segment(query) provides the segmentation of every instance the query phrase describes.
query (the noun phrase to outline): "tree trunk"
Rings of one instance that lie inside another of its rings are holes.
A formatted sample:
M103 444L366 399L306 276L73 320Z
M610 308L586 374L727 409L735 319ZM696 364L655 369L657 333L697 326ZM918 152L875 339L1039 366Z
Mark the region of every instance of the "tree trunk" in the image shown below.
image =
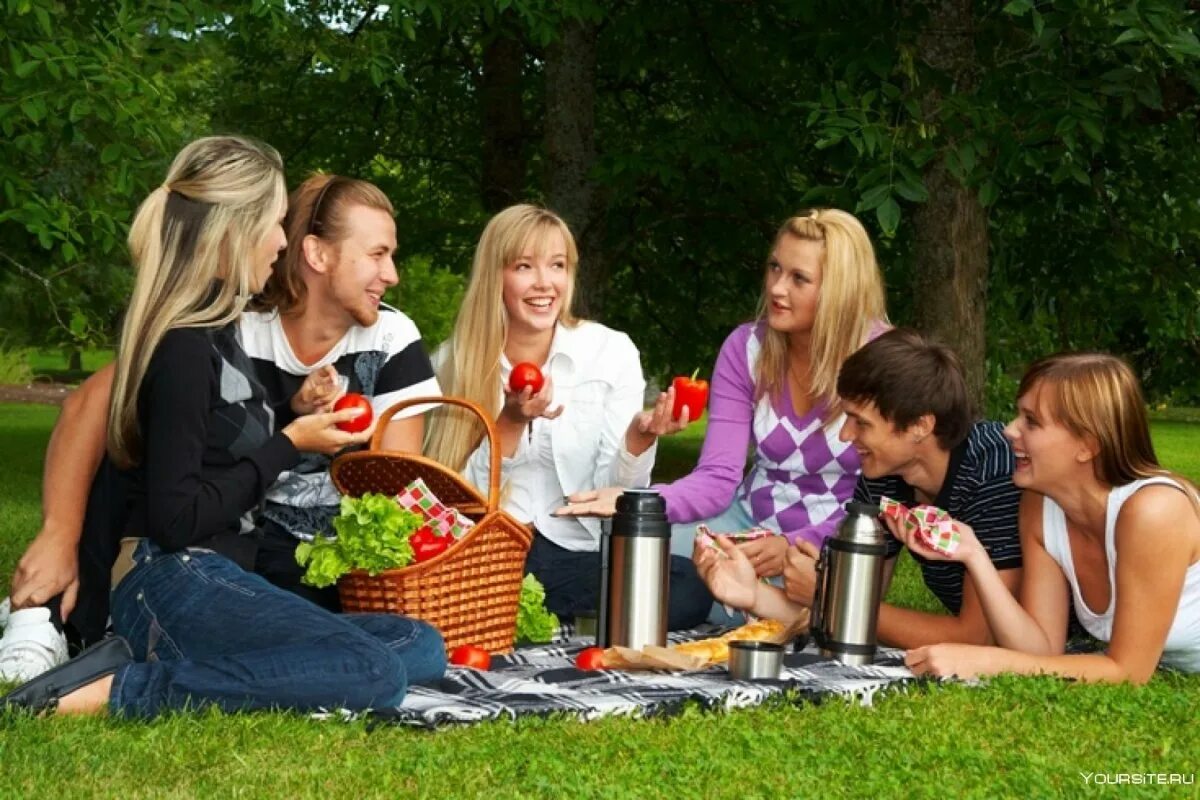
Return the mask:
M524 199L527 161L525 151L525 135L521 85L524 50L520 41L504 30L503 22L499 22L484 47L482 60L481 113L483 128L481 193L484 210L493 213Z
M576 284L575 309L580 315L594 318L602 316L608 270L602 247L602 217L597 188L588 176L596 161L595 129L594 125L597 29L595 25L570 20L564 23L558 38L547 48L545 66L546 112L545 140L546 166L543 178L548 205L566 220L576 239L580 257L580 267Z
M918 206L914 214L914 323L919 330L955 348L963 360L970 394L978 409L984 412L986 340L986 302L989 260L988 216L975 191L962 185L946 168L946 155L957 143L947 141L940 155L931 161L923 177L931 199ZM977 67L971 0L939 0L928 5L929 15L918 41L922 61L942 74L956 95L973 91ZM936 80L923 99L924 118L936 121L941 112L943 96Z

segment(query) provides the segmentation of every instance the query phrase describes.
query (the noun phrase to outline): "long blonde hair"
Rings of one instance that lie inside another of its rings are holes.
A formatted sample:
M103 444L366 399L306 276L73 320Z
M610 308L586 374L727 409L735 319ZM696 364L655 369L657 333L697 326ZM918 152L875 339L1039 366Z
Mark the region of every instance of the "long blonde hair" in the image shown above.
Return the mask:
M869 236L861 224L852 214L836 209L813 209L787 219L777 232L771 250L786 236L822 243L822 277L811 335L810 392L817 404L825 407L824 423L828 424L837 417L840 409L836 387L838 373L845 359L865 343L872 326L886 321L884 283ZM765 330L762 348L755 370L756 400L768 394L772 399L778 398L787 380L789 341L787 335L763 325ZM757 316L760 322L765 322L770 300L765 279Z
M186 146L173 160L163 185L153 191L138 209L127 239L137 275L118 346L115 381L108 414L108 452L118 467L129 468L140 461L143 445L138 420L138 394L150 359L164 336L171 328L223 326L237 319L251 293L253 269L247 256L262 243L286 205L282 159L272 147L238 136L203 137Z
M1148 477L1170 477L1182 486L1200 516L1200 496L1195 485L1182 476L1165 469L1160 465L1153 447L1145 404L1138 380L1129 365L1118 357L1106 353L1080 352L1055 354L1038 360L1028 368L1018 387L1018 399L1036 390L1045 403L1051 417L1078 438L1095 440L1099 452L1093 463L1096 479L1109 486L1120 486Z
M471 274L451 337L443 346L445 350L438 373L439 382L444 393L473 400L485 409L493 418L499 413L501 401L500 362L508 331L508 315L503 302L503 277L505 269L517 260L528 247L540 248L551 232L560 232L566 245L567 285L558 322L571 328L579 322L571 312L578 258L575 241L564 221L552 212L534 205L522 204L509 207L495 215L485 227L474 254ZM425 449L428 456L456 470L462 470L470 454L478 445L485 431L482 423L469 412L459 408L443 407L434 412Z

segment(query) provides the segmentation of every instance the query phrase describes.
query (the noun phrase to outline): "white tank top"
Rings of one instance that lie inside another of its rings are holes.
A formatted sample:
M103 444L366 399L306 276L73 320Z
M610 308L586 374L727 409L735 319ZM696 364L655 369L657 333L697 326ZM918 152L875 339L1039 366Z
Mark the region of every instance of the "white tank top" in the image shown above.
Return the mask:
M1114 613L1116 605L1116 565L1115 528L1120 509L1127 499L1144 486L1163 483L1183 490L1176 481L1162 476L1138 480L1112 489L1108 498L1105 527L1105 547L1107 556L1110 599L1109 607L1099 614L1088 608L1082 597L1073 564L1064 511L1047 496L1043 503L1043 535L1046 551L1061 567L1071 587L1075 612L1081 624L1093 637L1107 643L1111 640ZM1188 672L1200 672L1200 560L1187 569L1177 612L1169 630L1161 660L1163 664Z

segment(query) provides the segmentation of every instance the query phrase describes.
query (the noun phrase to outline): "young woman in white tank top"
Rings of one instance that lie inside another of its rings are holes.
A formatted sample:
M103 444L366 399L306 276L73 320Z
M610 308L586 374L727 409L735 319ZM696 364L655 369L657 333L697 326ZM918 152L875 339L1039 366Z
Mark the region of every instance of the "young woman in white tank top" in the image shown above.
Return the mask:
M1159 664L1200 673L1200 496L1190 481L1161 469L1154 454L1141 391L1131 369L1120 359L1104 354L1082 353L1051 356L1032 365L1018 388L1018 417L1005 429L1018 456L1013 481L1024 490L1019 520L1025 571L1019 601L1008 592L969 527L959 524L961 545L952 558L964 563L977 589L998 647L940 644L909 650L905 662L918 674L969 677L1002 673L1053 674L1089 681L1145 683ZM1064 655L1070 602L1087 631L1108 645L1103 653ZM940 556L916 544L915 551L935 559Z

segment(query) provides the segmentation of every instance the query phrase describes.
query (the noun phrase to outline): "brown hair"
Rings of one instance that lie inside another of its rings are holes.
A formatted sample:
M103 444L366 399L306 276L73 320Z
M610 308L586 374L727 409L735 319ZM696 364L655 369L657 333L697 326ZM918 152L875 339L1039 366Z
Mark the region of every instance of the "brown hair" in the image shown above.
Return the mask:
M1100 449L1095 463L1096 477L1108 485L1120 486L1141 478L1166 474L1158 462L1151 439L1145 405L1138 380L1127 363L1118 357L1104 353L1083 352L1057 354L1038 360L1028 368L1018 387L1018 399L1039 388L1051 417L1079 438L1093 437Z
M348 235L345 225L348 209L354 206L363 206L384 211L394 216L394 207L381 189L366 181L329 174L315 174L298 186L289 197L288 210L284 225L288 246L274 265L272 274L253 307L259 310L276 309L285 316L303 312L307 290L303 278L305 261L304 240L309 235L315 236L337 247Z
M871 402L883 417L900 430L905 430L928 413L936 418L934 433L941 448L951 450L967 437L975 417L969 396L961 362L956 353L948 347L928 340L912 329L897 328L883 334L854 353L845 361L839 373L837 387L838 395L849 402Z
M1038 389L1051 417L1081 439L1090 438L1098 444L1099 452L1093 463L1096 478L1109 486L1119 486L1150 477L1168 477L1182 486L1196 513L1200 516L1200 492L1191 481L1160 466L1153 447L1145 405L1139 382L1130 366L1122 359L1106 353L1084 352L1056 354L1037 361L1028 368L1018 387L1018 398Z

